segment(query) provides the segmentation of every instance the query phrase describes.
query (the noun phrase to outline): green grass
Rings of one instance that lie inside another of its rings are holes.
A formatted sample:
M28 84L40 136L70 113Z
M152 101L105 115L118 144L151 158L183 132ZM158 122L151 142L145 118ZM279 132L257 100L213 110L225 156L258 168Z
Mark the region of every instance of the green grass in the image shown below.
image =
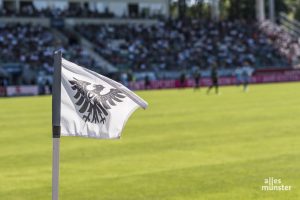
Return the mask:
M238 87L222 87L220 96L212 94L207 96L204 90L195 92L191 89L151 91L138 92L149 104L148 110L135 112L127 124L120 140L102 140L68 137L63 137L61 141L60 198L64 200L176 200L185 200L207 199L212 200L285 199L300 199L300 84L292 83L250 86L250 93L243 93ZM38 200L51 199L51 163L52 159L51 120L51 97L33 97L0 99L0 200ZM269 177L280 178L283 184L292 186L292 191L260 191L265 179Z

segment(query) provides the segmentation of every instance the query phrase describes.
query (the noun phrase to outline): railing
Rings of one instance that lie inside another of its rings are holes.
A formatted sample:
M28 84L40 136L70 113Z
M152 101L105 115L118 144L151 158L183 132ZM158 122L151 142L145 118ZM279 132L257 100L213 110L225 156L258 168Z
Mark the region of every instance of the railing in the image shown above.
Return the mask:
M300 37L300 23L296 20L291 19L284 13L280 13L279 17L279 21L282 26L290 33L294 36L296 37Z
M73 18L69 17L56 19L51 19L47 17L0 17L0 23L11 23L32 24L38 24L49 27L50 26L62 26L66 25L73 26L79 24L93 24L97 25L102 24L138 24L149 25L157 24L159 21L156 19L130 19L110 18L104 19L106 18Z

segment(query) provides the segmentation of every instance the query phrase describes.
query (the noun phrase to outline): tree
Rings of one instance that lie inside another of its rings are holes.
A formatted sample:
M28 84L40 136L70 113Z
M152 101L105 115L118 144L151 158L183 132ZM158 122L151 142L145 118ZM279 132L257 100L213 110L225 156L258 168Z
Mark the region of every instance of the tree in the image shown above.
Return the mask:
M279 13L283 12L286 13L290 11L288 4L289 1L281 0L274 0L275 6L275 16L278 17ZM265 0L266 12L267 10L266 14L268 14L265 16L268 16L269 8L269 1L267 0Z
M256 1L254 0L229 0L229 7L228 16L230 20L239 19L255 19L255 5Z
M296 20L300 21L300 2L296 2L298 3L295 5L295 7L294 14L295 12L294 16Z
M179 15L179 18L185 18L186 14L186 0L178 0L178 9L179 13L178 11Z
M207 6L205 2L205 0L196 0L194 4L190 6L189 10L188 11L189 16L196 18L206 18L207 16Z
M244 19L256 19L256 0L226 0L229 1L229 16L228 16L231 20L243 18ZM275 13L277 17L280 12L287 12L289 11L288 4L290 0L275 0ZM269 5L269 1L265 0L265 6L266 16L268 16Z

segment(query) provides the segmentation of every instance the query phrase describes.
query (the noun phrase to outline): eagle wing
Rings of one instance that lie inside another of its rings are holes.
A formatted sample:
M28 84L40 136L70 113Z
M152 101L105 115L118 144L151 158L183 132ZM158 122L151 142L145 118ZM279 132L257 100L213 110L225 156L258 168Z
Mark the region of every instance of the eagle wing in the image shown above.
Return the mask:
M91 84L90 83L83 81L75 79L76 80L69 81L72 86L71 88L76 91L76 95L75 93L74 98L78 101L75 103L78 107L79 106L83 105L79 111L80 113L84 113L85 112L88 105L88 103L90 103L88 96L87 92L88 94L87 86Z
M92 84L90 83L75 79L71 81L69 81L71 85L71 88L76 91L74 98L77 100L75 104L80 107L79 112L83 114L87 111L87 115L83 115L83 119L90 122L95 123L101 122L104 123L106 118L102 115L108 115L107 111L105 110L99 102L97 102L95 98L92 97L96 96L88 90L87 86Z
M112 88L107 94L101 95L97 95L96 98L98 102L102 102L101 103L105 109L111 109L111 106L115 106L117 104L114 102L122 102L122 98L123 100L126 96L118 89L116 89Z
M86 87L92 84L84 81L78 80L74 78L74 80L70 81L69 81L71 85L71 88L76 91L74 97L77 101L75 104L80 107L79 112L83 114L83 118L86 122L87 121L94 123L105 122L105 118L108 114L107 109L111 109L111 106L115 106L117 104L114 102L122 102L122 99L126 97L120 90L116 89L111 89L108 93L103 95L97 94L93 91L89 91Z

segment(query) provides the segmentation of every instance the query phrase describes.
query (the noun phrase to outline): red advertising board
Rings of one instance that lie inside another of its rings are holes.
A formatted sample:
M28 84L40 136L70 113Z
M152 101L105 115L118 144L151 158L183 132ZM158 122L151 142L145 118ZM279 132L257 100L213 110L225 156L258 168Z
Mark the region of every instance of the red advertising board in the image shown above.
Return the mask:
M281 82L285 82L300 81L300 70L277 70L267 73L258 73L251 77L251 84L272 83ZM180 80L154 80L156 81L151 81L151 85L147 88L151 89L172 88L177 88L182 87L179 81ZM219 78L219 84L222 85L232 85L236 84L236 78L234 77L223 77ZM136 90L145 89L144 82L142 81L138 81L140 82L131 83L130 86L131 89ZM201 81L201 86L208 86L212 83L211 82L210 78L203 78ZM194 81L193 79L189 79L184 83L184 87L193 87L194 85Z

